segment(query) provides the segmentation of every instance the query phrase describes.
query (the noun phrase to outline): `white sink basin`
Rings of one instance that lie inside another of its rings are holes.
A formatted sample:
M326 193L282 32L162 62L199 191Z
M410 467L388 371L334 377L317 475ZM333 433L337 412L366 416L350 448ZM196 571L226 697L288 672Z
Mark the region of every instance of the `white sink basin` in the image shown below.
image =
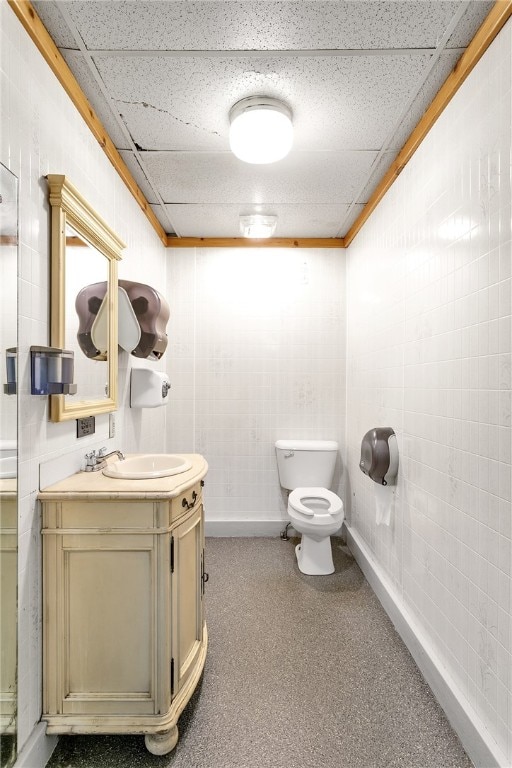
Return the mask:
M189 470L192 466L191 462L179 455L169 454L140 454L110 463L103 471L103 474L109 477L124 479L149 479L169 476L181 473Z

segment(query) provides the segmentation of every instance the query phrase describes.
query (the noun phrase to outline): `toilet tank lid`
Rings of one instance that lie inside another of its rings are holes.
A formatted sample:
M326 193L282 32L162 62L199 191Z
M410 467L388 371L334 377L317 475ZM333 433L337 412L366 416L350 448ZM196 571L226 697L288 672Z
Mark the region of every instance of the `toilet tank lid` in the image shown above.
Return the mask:
M276 441L275 446L277 449L303 451L338 451L338 444L336 441L314 440L293 440L281 439Z

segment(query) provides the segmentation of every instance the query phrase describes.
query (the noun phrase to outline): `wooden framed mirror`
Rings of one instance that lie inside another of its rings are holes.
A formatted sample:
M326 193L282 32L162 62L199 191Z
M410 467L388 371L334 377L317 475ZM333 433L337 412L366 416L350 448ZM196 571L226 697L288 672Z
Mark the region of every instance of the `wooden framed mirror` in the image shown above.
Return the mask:
M78 389L75 395L50 395L50 419L57 422L114 411L117 407L117 263L121 258L125 245L80 194L64 175L51 174L47 176L51 209L51 285L50 340L51 346L74 351L74 379ZM95 355L80 341L91 335L89 327L84 335L75 306L79 295L91 307L95 317L101 316L103 331L98 333L105 341ZM87 295L87 289L93 286L101 287L98 295Z

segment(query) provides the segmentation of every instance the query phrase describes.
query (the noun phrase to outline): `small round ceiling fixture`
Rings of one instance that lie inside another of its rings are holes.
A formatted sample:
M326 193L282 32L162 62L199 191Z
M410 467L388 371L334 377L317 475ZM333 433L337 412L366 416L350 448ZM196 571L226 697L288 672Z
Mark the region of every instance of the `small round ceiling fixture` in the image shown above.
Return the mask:
M265 164L275 162L285 157L291 149L293 142L292 112L288 106L275 98L263 96L253 96L241 100L232 107L229 114L230 122L230 146L235 156L246 162L256 164Z

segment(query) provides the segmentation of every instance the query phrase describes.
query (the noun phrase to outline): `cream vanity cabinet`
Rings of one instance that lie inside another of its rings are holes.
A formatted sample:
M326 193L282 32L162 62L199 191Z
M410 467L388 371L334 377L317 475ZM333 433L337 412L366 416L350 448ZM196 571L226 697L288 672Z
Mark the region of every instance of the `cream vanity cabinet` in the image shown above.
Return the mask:
M17 647L16 642L17 628L17 478L0 479L0 645L1 653L0 676L0 733L15 733L16 699L16 677Z
M44 612L43 715L49 734L74 733L144 733L148 750L156 755L172 751L178 739L177 720L199 681L205 661L207 637L203 611L203 597L205 580L202 487L207 465L202 456L188 455L193 468L181 474L152 480L121 480L104 477L101 473L80 473L41 491L43 531L43 592Z

